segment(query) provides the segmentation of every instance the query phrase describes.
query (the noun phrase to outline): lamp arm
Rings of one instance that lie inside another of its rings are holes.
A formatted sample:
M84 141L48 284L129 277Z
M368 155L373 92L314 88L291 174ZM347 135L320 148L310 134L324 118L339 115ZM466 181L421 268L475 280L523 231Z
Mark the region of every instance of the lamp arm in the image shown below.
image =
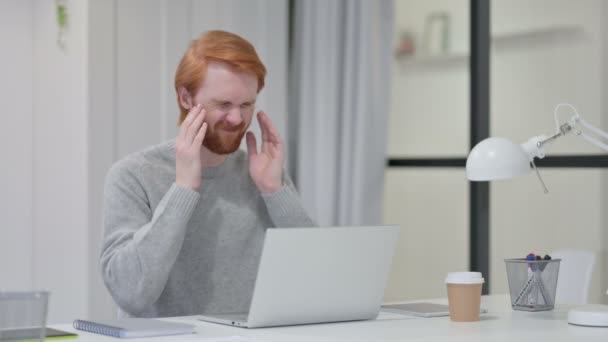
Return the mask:
M595 137L581 130L584 129L603 139L608 140L608 133L605 132L595 127L580 117L580 116L574 107L568 104L561 104L556 107L555 116L557 132L550 136L536 136L531 138L526 142L521 145L527 156L537 176L540 181L545 193L549 192L534 162L534 158L541 159L545 157L544 147L556 139L573 131L576 135L581 137L590 143L601 148L608 152L608 144ZM557 116L557 111L560 106L569 106L574 110L575 114L568 122L560 125Z
M608 143L602 141L594 136L582 131L583 128L594 134L608 141L608 133L595 127L583 119L576 112L575 115L567 122L558 126L558 131L554 134L550 136L537 136L530 139L522 145L528 156L531 161L532 162L535 157L541 159L545 157L544 146L548 144L554 140L571 132L584 139L590 143L608 152Z
M577 135L588 141L588 142L608 151L608 144L597 138L598 137L608 140L608 133L595 127L583 119L579 114L576 108L572 105L568 103L560 103L555 107L554 114L555 123L557 128L557 133L550 138L554 138L565 135L572 130ZM560 125L558 115L560 107L566 107L571 109L574 114L568 122ZM595 137L582 131L582 127L597 136ZM546 139L551 140L553 139Z
M593 137L590 136L584 133L580 133L580 136L584 139L593 144L607 151L608 151L608 144L606 144Z
M580 116L576 116L571 120L597 135L605 139L608 139L608 133L605 132L595 127L584 120ZM576 130L575 133L580 136L584 139L593 144L607 151L608 151L608 144L607 144L592 136L579 130Z

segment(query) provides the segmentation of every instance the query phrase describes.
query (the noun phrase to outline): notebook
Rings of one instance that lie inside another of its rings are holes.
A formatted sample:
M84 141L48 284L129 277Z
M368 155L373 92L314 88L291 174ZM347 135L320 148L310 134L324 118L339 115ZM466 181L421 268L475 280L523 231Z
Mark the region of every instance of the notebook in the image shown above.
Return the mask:
M33 340L39 338L40 334L40 328L20 328L16 329L9 329L0 331L0 340ZM45 330L45 340L67 339L71 338L75 338L79 335L72 333L68 332L50 328L47 327Z
M431 303L425 302L415 302L417 303L394 304L382 305L381 310L386 312L390 312L408 315L411 315L423 317L430 317L449 316L450 314L448 305ZM487 313L487 309L481 308L479 313Z
M190 334L194 333L194 325L181 323L163 321L154 319L136 318L128 318L117 320L99 320L95 321L79 320L75 320L73 324L74 328L85 331L105 335L122 338L130 338L158 336L185 334Z
M398 313L402 314L426 317L449 316L449 306L447 305L423 302L416 303L396 304L383 305L381 309L382 311Z

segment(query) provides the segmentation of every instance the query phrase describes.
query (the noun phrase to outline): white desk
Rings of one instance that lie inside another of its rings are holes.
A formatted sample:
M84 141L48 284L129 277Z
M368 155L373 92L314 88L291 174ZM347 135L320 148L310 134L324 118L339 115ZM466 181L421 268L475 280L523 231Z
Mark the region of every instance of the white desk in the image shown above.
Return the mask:
M558 306L552 311L530 313L532 312L512 311L508 295L493 295L482 297L482 306L488 309L488 314L483 314L480 322L466 323L451 322L449 317L423 318L381 312L378 320L270 328L248 329L201 322L189 317L174 318L170 319L189 322L197 325L197 334L125 340L130 342L143 341L155 342L160 341L178 342L185 341L203 341L207 338L216 338L234 336L240 336L248 340L259 342L290 342L313 341L317 342L360 341L378 342L385 341L511 341L521 342L530 341L536 342L545 341L557 342L564 341L608 341L608 328L595 328L572 326L566 322L568 306ZM122 341L115 338L78 331L67 325L52 325L53 328L76 332L80 335L76 342L95 342ZM439 299L431 302L447 304L447 299Z

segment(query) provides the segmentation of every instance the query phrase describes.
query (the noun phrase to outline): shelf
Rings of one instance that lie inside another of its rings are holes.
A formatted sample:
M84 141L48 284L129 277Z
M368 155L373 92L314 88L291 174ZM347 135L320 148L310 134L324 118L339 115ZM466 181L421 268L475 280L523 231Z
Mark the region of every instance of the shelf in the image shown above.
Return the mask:
M511 40L519 40L531 38L547 38L553 36L565 37L568 36L580 35L584 33L584 29L582 26L564 25L563 26L541 27L530 29L523 31L500 32L492 34L492 42L499 42Z
M468 61L469 57L468 53L445 53L447 54L442 54L423 56L418 56L396 57L396 63L403 67L420 65L418 66L428 66L460 64Z
M499 44L513 42L523 42L527 40L535 40L549 38L564 38L566 39L584 34L584 28L580 26L556 26L552 27L537 28L523 31L504 32L492 34L492 44ZM460 64L468 62L469 56L468 52L455 52L435 55L418 55L400 57L396 57L397 64L402 67L415 66L447 66Z

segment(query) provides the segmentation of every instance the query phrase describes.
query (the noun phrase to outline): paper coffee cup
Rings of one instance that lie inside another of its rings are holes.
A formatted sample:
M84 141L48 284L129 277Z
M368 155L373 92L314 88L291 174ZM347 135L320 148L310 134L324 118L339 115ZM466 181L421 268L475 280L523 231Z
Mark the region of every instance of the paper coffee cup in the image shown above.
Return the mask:
M450 272L447 276L445 281L447 285L450 316L452 321L461 322L471 322L480 320L480 310L481 292L484 279L480 272Z

